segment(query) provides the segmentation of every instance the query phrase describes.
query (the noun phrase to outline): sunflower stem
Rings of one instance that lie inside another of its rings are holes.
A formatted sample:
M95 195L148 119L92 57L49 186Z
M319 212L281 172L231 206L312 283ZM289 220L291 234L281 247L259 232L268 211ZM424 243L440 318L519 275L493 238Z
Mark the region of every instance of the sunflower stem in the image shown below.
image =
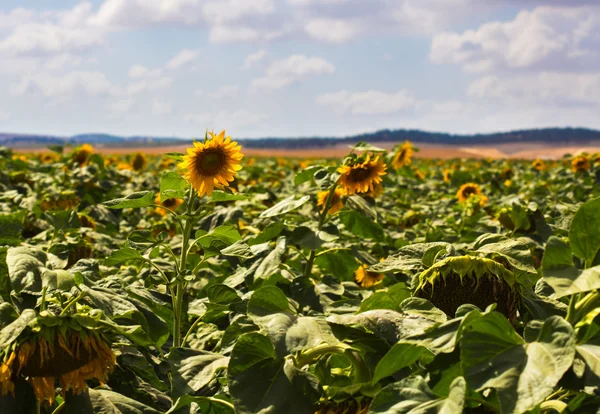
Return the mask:
M331 186L324 206L320 213L318 225L317 230L317 236L320 231L326 220L328 211L329 211L334 194L337 187L337 182ZM304 274L305 277L310 277L314 263L316 256L316 250L311 250L305 269Z

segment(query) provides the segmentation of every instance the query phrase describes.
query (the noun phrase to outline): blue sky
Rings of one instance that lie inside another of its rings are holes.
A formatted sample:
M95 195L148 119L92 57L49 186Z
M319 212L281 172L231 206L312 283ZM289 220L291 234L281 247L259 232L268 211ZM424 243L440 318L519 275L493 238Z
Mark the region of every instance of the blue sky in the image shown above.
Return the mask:
M202 135L205 129L225 129L236 137L329 135L339 136L390 128L412 128L459 133L485 132L552 126L600 127L600 5L595 1L473 0L104 0L87 1L3 0L0 5L0 131L68 135L87 132L103 132L119 134L192 137Z

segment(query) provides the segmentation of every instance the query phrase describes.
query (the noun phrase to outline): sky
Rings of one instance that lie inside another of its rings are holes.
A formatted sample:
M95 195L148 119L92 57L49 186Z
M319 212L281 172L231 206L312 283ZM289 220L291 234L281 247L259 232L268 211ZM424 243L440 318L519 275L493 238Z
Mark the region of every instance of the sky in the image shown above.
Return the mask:
M600 2L596 0L117 0L72 1L66 0L1 0L0 5L0 132L37 133L68 136L88 132L134 135L202 137L205 130L226 130L234 137L247 138L256 137L343 136L389 128L405 128L456 133L480 133L529 128L572 126L600 129Z

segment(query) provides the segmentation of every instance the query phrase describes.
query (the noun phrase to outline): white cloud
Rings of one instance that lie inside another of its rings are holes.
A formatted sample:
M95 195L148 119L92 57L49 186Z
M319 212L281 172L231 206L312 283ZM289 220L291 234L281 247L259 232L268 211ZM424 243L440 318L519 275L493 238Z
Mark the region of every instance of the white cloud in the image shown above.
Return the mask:
M10 119L11 117L10 113L6 112L0 111L0 121L6 121Z
M468 30L461 34L449 32L439 34L433 37L430 58L434 63L451 63L461 65L464 70L471 72L487 72L499 70L522 70L526 69L537 70L541 69L548 70L575 71L587 68L597 68L600 64L600 37L595 29L600 25L600 7L538 7L531 11L521 11L513 20L506 22L492 22L484 24L476 30Z
M361 31L360 25L358 22L339 19L320 18L310 20L305 26L305 29L309 36L315 39L324 41L330 43L343 43L356 37Z
M209 94L210 97L216 99L231 99L237 97L239 93L239 85L226 85L221 87L213 92Z
M170 114L172 111L173 103L172 101L168 101L160 100L156 98L154 98L152 104L152 113L155 115L163 115Z
M122 114L128 112L132 109L135 104L135 99L131 98L123 98L125 99L120 99L113 102L108 103L105 108L114 115L117 114Z
M210 112L205 112L198 114L188 113L184 115L184 120L189 123L200 124L205 128L210 130L219 131L225 127L229 130L232 130L259 124L267 120L268 116L262 113L257 113L245 110L228 111Z
M116 88L115 94L120 95L134 96L145 92L149 92L170 87L173 83L173 78L169 77L160 77L158 78L153 78L149 79L147 78L128 84L124 89L120 88Z
M128 73L129 77L132 79L149 78L153 78L158 77L162 75L162 69L149 69L142 65L134 65L129 68Z
M6 13L0 11L0 30L11 29L15 27L26 23L31 21L34 17L34 12L31 10L22 8L18 8Z
M193 62L198 58L200 54L200 50L190 49L184 49L179 52L167 63L166 67L172 70L179 69Z
M247 55L242 66L242 70L246 70L250 68L265 58L268 54L268 53L265 49L261 49L254 53Z
M405 90L401 90L394 93L390 93L374 90L370 90L362 92L351 92L344 90L334 93L324 94L317 97L316 102L321 105L330 107L335 111L339 113L349 113L355 115L364 115L387 114L397 112L416 107L418 103L411 93Z
M210 30L209 40L214 43L248 42L258 41L261 36L257 30L251 28L245 27L219 26L215 26Z
M562 105L569 106L575 104L600 104L600 73L586 74L573 74L542 72L543 73L503 78L495 76L485 76L471 83L468 89L468 95L473 98L482 99L497 99L513 105L517 104L532 103L548 106L555 105Z
M39 73L34 76L25 77L17 84L11 86L11 94L18 96L29 94L39 94L45 98L64 99L69 99L76 95L89 96L95 97L109 95L113 88L112 84L103 73L96 71L75 71L62 75L55 75L45 72Z
M317 57L307 57L303 55L293 55L285 59L276 61L271 64L267 70L266 76L255 79L251 82L251 91L254 92L261 89L272 90L281 88L308 77L331 74L335 73L335 66L323 58Z
M203 96L205 92L204 90L200 89L196 89L194 92L194 96Z

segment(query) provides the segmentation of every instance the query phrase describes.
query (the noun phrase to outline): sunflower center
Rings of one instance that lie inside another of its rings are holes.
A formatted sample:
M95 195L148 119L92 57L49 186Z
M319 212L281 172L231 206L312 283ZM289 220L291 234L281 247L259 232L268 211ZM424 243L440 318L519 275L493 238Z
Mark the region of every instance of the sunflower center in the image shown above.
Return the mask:
M369 178L372 171L368 168L360 167L358 168L353 168L349 175L349 179L354 182L360 182L365 180Z
M176 203L176 199L174 198L169 198L165 200L164 200L162 204L163 206L168 208L174 206Z
M199 156L197 159L196 165L197 171L204 175L213 175L217 174L223 165L225 160L225 156L220 149L209 149Z
M464 197L469 197L472 195L477 193L477 189L473 187L468 187L463 190L463 193Z

